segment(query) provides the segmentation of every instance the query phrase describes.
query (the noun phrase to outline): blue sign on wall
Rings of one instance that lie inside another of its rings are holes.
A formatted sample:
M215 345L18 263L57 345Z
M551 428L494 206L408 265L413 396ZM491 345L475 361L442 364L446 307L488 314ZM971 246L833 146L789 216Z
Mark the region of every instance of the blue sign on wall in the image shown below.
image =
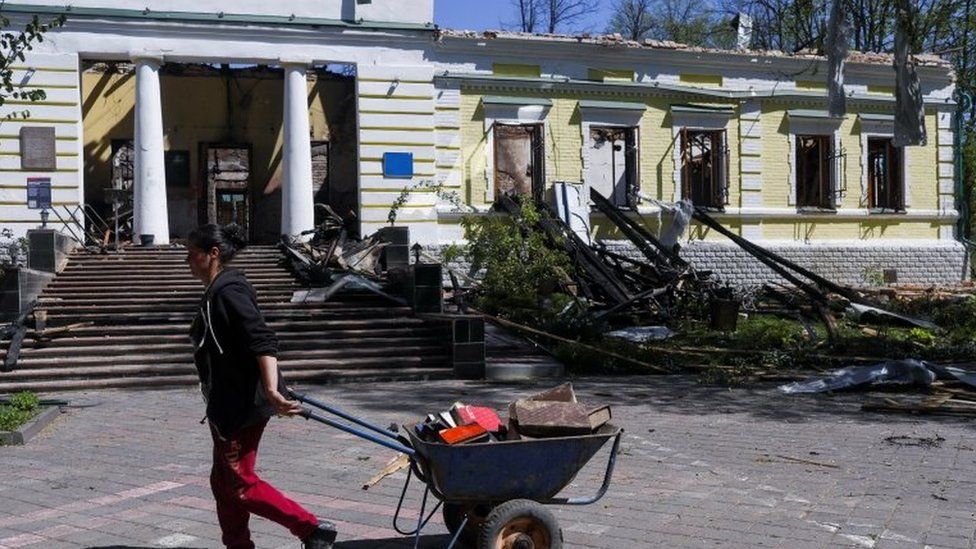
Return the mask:
M401 152L388 152L383 154L383 171L384 177L391 178L412 178L414 174L413 161L413 153Z
M27 178L27 204L29 209L43 209L41 210L51 209L51 178Z

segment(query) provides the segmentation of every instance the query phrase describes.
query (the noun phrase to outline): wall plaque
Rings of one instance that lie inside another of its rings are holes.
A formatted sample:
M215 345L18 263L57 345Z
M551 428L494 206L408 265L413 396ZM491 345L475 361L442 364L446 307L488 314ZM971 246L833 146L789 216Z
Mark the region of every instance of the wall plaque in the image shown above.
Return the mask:
M56 140L54 127L21 127L20 134L21 168L25 170L52 171L56 169Z

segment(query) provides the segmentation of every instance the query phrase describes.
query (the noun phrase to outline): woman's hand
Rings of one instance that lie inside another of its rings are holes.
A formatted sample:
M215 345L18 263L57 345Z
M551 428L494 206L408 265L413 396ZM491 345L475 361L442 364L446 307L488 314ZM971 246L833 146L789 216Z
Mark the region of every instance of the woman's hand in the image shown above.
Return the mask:
M293 416L301 413L302 408L299 402L294 400L290 400L285 397L279 392L275 390L276 391L268 391L266 395L269 402L275 411L279 416Z

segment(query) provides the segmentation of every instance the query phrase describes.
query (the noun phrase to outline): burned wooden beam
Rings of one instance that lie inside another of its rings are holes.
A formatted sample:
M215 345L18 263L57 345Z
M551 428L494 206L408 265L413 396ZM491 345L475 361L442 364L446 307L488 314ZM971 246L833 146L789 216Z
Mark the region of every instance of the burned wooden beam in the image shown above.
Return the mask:
M620 209L612 204L595 189L590 189L590 196L597 208L607 216L621 231L645 256L648 260L655 264L661 264L661 254L669 260L671 265L682 267L687 266L687 262L682 259L673 249L669 249L641 225L635 222L622 213Z
M741 247L741 248L769 266L772 261L808 279L818 286L844 297L854 302L865 303L864 298L851 289L837 284L777 254L759 246L746 239L729 231L701 208L696 207L693 216L698 221L725 236ZM781 269L773 269L782 276ZM788 280L795 284L793 280L784 276Z

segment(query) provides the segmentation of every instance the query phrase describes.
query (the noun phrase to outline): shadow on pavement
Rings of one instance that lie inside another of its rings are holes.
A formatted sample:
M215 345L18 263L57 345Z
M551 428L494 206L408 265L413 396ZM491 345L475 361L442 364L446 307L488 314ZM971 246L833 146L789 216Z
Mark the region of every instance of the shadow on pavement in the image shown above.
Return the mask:
M395 400L390 399L390 384L356 384L354 400L357 407L376 412L375 417L412 414L419 418L433 411L447 409L457 400L492 406L503 411L511 401L553 386L567 380L572 381L581 401L646 409L647 413L663 412L685 414L749 414L758 418L785 423L839 421L872 424L883 422L887 424L928 422L949 424L965 422L971 423L970 418L900 414L881 414L862 411L860 406L869 400L904 395L923 395L924 389L907 389L894 392L855 392L808 395L786 395L777 390L779 383L756 383L736 387L701 385L694 375L582 377L521 383L464 382L449 388L437 383L399 383ZM342 386L295 385L297 390L328 400L331 392L344 393Z
M365 540L344 541L338 542L334 545L334 549L389 549L410 548L414 547L414 537L397 537L392 538ZM422 536L420 547L426 549L444 549L450 542L452 538L446 535ZM463 548L464 546L460 544L456 547Z

